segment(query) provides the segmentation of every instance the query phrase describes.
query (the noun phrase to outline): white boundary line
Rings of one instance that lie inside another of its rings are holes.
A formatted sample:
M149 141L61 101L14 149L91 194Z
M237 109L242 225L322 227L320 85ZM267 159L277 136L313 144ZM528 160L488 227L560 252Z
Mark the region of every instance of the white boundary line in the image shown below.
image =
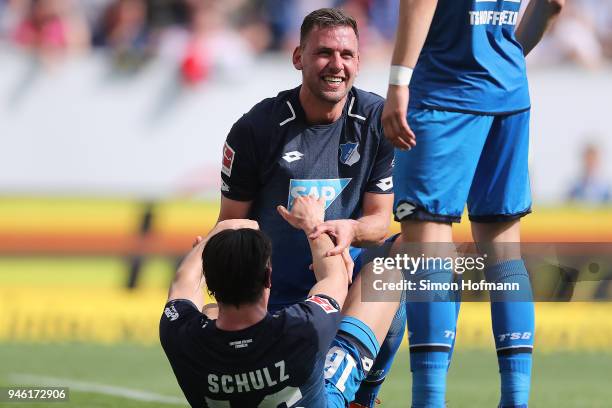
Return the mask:
M71 390L101 394L148 402L153 402L171 404L177 404L187 406L186 400L182 398L161 395L145 391L103 384L73 380L72 379L52 377L15 373L9 375L9 380L13 382L39 385L68 387Z

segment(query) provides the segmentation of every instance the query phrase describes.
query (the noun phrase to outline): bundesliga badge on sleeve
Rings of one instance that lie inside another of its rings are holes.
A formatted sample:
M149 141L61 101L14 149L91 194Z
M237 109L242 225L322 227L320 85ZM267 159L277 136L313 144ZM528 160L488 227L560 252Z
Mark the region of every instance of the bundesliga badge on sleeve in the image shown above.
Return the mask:
M223 153L222 167L221 169L222 173L229 177L231 176L232 167L235 156L235 151L231 148L227 142L224 144Z

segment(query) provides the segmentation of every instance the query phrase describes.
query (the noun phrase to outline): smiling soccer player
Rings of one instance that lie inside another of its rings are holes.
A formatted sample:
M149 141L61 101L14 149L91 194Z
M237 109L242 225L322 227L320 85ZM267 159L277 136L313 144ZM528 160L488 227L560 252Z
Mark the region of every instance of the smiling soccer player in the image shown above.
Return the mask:
M302 73L302 86L280 93L259 103L235 123L227 137L222 164L222 196L219 220L234 218L252 218L258 222L262 230L271 237L273 248L272 260L276 272L273 276L269 307L274 310L302 301L314 282L309 266L311 262L307 238L283 222L276 210L277 205L283 205L290 209L296 196L313 195L325 199L325 222L313 232L315 236L324 232L333 236L336 245L329 254L348 256L347 247L382 243L388 231L393 198L392 169L393 147L383 136L381 117L384 101L380 96L355 88L353 84L360 67L359 34L356 21L338 9L319 9L304 18L300 35L300 44L295 48L292 59L293 66ZM357 399L362 405L371 406L404 334L405 312L400 308L396 321L372 371L377 375L368 378Z

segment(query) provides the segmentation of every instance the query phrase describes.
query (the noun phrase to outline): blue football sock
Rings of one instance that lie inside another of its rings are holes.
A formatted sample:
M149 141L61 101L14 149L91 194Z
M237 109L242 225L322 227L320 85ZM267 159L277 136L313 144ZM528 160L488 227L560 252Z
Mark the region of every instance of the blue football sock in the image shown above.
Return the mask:
M458 320L461 304L461 293L460 291L456 294L454 303L455 307L455 325ZM454 337L453 335L452 345L451 343L451 348L448 354L448 365L447 369L450 369L453 354L456 341L456 337L457 333L456 332ZM461 288L461 279L459 279L459 285Z
M413 381L412 390L412 408L443 408L445 405L445 397L446 381L448 362L448 352L433 351L429 352L411 352L411 368Z
M488 282L519 283L519 291L491 294L491 315L501 379L501 390L500 407L527 407L529 397L531 373L534 327L535 323L534 312L534 305L531 299L531 287L528 273L522 260L511 260L500 263L489 268L484 272Z
M405 305L402 301L394 317L388 333L383 343L372 367L356 394L354 401L366 407L374 407L376 399L381 388L384 380L390 369L394 358L401 344L406 326L406 312Z
M501 396L500 407L507 408L514 407L522 405L526 407L528 402L530 387L530 377L532 362L531 353L520 353L512 355L498 357L501 380Z
M409 332L411 367L413 381L412 404L413 408L440 408L445 406L445 398L446 380L451 352L455 336L457 310L456 293L452 291L421 291L414 294L408 293L406 307ZM414 279L418 282L447 283L453 280L452 270L438 270L436 271L418 271Z

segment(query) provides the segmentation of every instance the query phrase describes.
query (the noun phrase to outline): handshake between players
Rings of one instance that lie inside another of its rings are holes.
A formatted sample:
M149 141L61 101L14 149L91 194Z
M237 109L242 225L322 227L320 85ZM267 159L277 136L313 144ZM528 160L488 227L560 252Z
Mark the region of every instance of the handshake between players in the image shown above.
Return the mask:
M361 304L361 275L348 292L349 274L342 256L326 256L335 245L326 233L309 240L316 282L304 301L271 314L267 310L272 270L270 240L259 230L257 222L249 220L227 220L221 222L203 239L199 238L177 271L160 324L161 343L188 402L195 407L346 407L352 401L357 390L370 369L388 330L400 300ZM324 220L324 203L312 197L303 196L295 199L291 211L279 206L278 211L285 220L308 235ZM203 305L203 288L216 297L218 304ZM367 264L361 274L371 273L371 264Z

